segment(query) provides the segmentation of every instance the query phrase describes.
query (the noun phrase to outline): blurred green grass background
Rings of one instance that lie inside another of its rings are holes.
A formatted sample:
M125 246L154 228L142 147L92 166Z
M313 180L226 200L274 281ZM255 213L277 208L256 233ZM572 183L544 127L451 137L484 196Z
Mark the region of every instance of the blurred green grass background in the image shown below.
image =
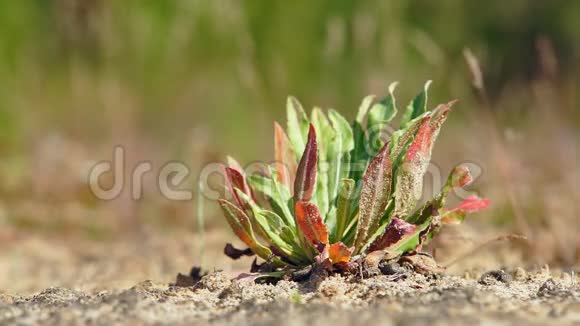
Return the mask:
M295 95L308 107L335 108L352 119L361 98L367 94L385 95L387 83L401 81L397 92L401 106L429 79L434 80L430 104L456 98L461 100L436 148L435 161L446 171L456 162L469 159L483 167L485 173L476 188L494 201L494 209L480 223L500 224L542 240L542 247L552 259L574 260L579 245L577 224L579 127L578 90L580 71L580 2L576 1L347 1L270 1L52 0L0 1L0 219L6 232L41 232L80 234L99 239L149 226L159 230L195 227L193 203L170 202L159 197L152 178L148 178L145 198L137 203L124 196L109 203L93 199L85 182L87 169L93 162L111 159L114 144L121 144L128 150L128 165L147 159L158 166L169 160L181 160L192 166L191 186L202 164L224 159L226 152L245 162L272 157L272 120L283 121L286 95ZM481 63L490 103L490 112L476 99L463 53L469 47ZM212 216L208 224L220 227L221 218ZM490 138L490 130L498 131L499 139Z

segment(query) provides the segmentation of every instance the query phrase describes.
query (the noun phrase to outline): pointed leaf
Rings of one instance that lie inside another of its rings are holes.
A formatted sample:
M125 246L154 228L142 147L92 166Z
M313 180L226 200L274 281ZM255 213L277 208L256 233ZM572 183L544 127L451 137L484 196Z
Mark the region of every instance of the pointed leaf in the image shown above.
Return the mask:
M489 206L490 202L489 200L480 198L476 195L472 195L467 198L460 203L455 209L455 210L459 210L463 211L467 213L472 213L480 211L487 208Z
M388 90L389 94L379 102L373 105L370 109L368 113L368 124L371 125L386 123L390 122L397 114L396 101L394 95L394 91L398 83L394 82L395 83L390 84Z
M425 83L423 90L409 103L409 104L405 112L401 121L401 127L404 128L408 125L408 123L417 117L420 116L427 111L427 107L428 91L431 84L431 79Z
M326 155L329 143L330 144L335 136L335 132L331 125L329 121L320 108L316 107L312 110L312 114L311 120L314 127L318 134L319 142L319 148L320 156Z
M294 180L294 176L297 166L296 159L296 155L288 138L281 126L277 123L274 124L275 134L275 156L278 181L292 191L292 188Z
M332 146L335 144L336 134L329 121L320 108L315 107L312 112L312 123L317 132L318 144L317 182L316 189L316 202L323 217L326 218L330 205L331 198L331 194L329 191L329 171L330 167L329 162L330 155L332 152Z
M370 156L369 153L367 141L367 137L365 133L364 124L364 120L371 105L375 97L374 95L369 95L363 99L358 111L356 119L352 125L354 144L354 148L351 153L351 159L352 163L351 168L350 178L354 180L359 180L364 173L364 169Z
M271 254L271 251L257 242L255 238L249 217L235 205L223 199L219 199L218 202L223 211L227 221L236 235L255 253L263 259L268 259Z
M410 142L415 136L419 128L424 122L424 120L429 119L428 113L416 118L408 124L408 126L393 133L391 140L391 159L394 163L401 159L401 155L404 151L407 146Z
M421 197L423 185L423 177L428 167L430 161L432 149L440 129L450 110L450 105L439 105L430 116L423 119L415 136L409 147L397 172L397 179L395 187L395 208L394 215L403 217L408 215L411 210L415 207L417 201Z
M338 242L333 244L328 247L328 252L330 261L334 264L339 263L348 263L352 255L354 248L349 248L341 242Z
M347 152L351 151L354 147L353 132L351 127L347 120L339 113L336 111L331 109L328 113L329 119L332 126L341 140L343 152Z
M240 163L232 157L231 156L227 156L226 158L228 167L232 168L238 171L244 171L244 170Z
M235 189L239 189L246 194L251 197L252 197L251 191L249 187L245 181L245 179L242 173L230 167L225 168L227 184L229 189L232 193L235 200L239 207L246 211L249 207L243 203L240 199L235 190Z
M240 190L236 188L234 190L238 197L248 209L245 212L249 218L253 230L257 236L263 239L268 242L267 245L272 244L269 239L264 228L260 226L260 224L257 219L259 214L263 209L254 201L248 196Z
M396 101L395 102L394 91L397 84L396 82L389 85L389 94L378 103L374 104L368 112L367 131L370 143L369 148L373 150L373 155L384 145L385 141L382 139L388 131L387 129L388 125L397 114Z
M374 233L383 214L390 198L392 175L392 168L388 150L389 146L387 143L373 159L370 163L365 174L359 202L359 218L355 240L355 248L360 249L368 238L369 234Z
M486 199L483 199L473 194L464 200L456 207L447 212L443 212L441 218L442 223L447 224L458 224L462 222L467 214L477 212L486 209L490 205L490 201Z
M287 130L289 139L294 149L295 154L297 155L303 152L306 144L307 139L306 135L308 131L308 118L302 106L298 100L294 97L290 96L287 100Z
M316 182L317 158L317 149L316 132L313 126L311 124L308 136L308 140L298 167L294 185L294 199L295 203L299 201L309 201L312 197Z
M369 109L370 108L373 101L374 101L375 95L367 95L362 101L359 107L356 118L356 122L357 122L362 125Z
M308 243L314 248L317 249L319 244L328 244L328 232L316 205L308 202L298 201L295 208L296 219L296 223L302 234Z
M335 235L335 239L342 239L349 223L349 219L352 205L354 200L355 182L351 179L342 179L340 186L340 192L337 199L336 226Z
M349 153L354 147L354 141L351 127L345 119L337 112L333 110L329 110L329 118L335 131L335 138L331 143L328 155L329 166L328 177L329 178L328 185L329 199L331 203L334 202L338 194L340 179L348 177L348 169L350 161Z

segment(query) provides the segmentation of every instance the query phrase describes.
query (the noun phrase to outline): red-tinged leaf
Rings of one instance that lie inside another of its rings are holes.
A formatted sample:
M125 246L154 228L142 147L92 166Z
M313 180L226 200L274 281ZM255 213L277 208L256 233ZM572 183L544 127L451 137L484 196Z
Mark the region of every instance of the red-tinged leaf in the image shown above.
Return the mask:
M394 215L399 216L407 216L411 210L415 207L417 200L422 196L423 182L423 178L430 162L432 149L441 127L451 109L450 106L455 102L450 102L449 104L441 105L436 108L433 113L422 120L418 130L403 159L402 165L398 172L395 193L395 208Z
M316 205L312 203L302 201L298 201L295 207L296 223L305 239L313 248L317 249L320 244L329 244L328 233L326 226L323 222L322 218Z
M231 156L227 156L227 163L228 167L232 168L235 170L239 171L243 171L244 170L240 163L232 157Z
M433 129L431 127L431 117L426 117L421 124L417 133L406 154L403 162L412 162L419 161L428 154L427 152L429 149L431 142L431 138L433 133Z
M467 212L467 213L471 213L480 211L487 208L489 206L490 202L489 200L480 198L476 195L472 195L467 198L460 203L455 209Z
M464 165L459 165L452 170L451 177L450 185L452 189L456 189L465 187L473 182L473 178L470 171L468 167Z
M333 264L340 263L348 263L352 255L354 248L349 248L343 242L338 242L333 244L328 247L329 258Z
M266 259L271 255L271 251L257 242L254 235L249 217L239 208L235 205L223 199L219 199L218 202L223 211L227 221L238 238L242 241L255 253L262 258Z
M255 246L256 242L254 238L252 229L250 221L247 215L236 206L228 201L219 198L218 202L224 213L228 222L232 228L234 232L247 246L251 248Z
M294 185L294 200L296 203L300 201L309 201L312 197L315 185L316 185L317 157L318 156L317 147L316 132L312 124L310 124L307 143L303 154L297 169Z
M422 188L423 175L428 165L429 159L422 155L425 151L428 138L431 130L430 125L430 116L427 116L421 121L414 139L406 152L401 165L397 172L397 179L395 187L395 206L394 215L399 216L407 216L421 196Z
M248 196L249 198L253 198L252 193L248 185L245 180L244 176L239 171L229 167L226 167L225 170L226 174L226 178L228 187L232 194L238 206L246 212L249 208L248 204L240 198L235 189L238 189Z
M355 240L355 248L360 249L368 238L369 234L373 234L385 210L390 197L392 178L392 164L389 158L389 144L387 143L370 162L365 173L359 203L359 217Z
M231 184L232 186L241 190L244 191L246 187L244 178L240 172L232 168L228 167L225 168L228 180Z
M457 101L452 101L447 104L440 105L434 110L430 117L423 120L416 135L407 152L404 161L407 162L422 162L430 160L432 148L441 128L451 110L451 106Z
M442 212L441 222L445 224L457 224L461 223L467 214L472 213L478 212L487 208L490 204L490 200L483 199L475 195L472 195L462 201L459 205L452 209L448 211Z
M382 235L377 238L371 245L368 250L371 252L384 249L403 240L408 237L413 235L417 229L417 226L406 222L403 220L395 217L389 224Z
M276 121L274 125L275 133L275 159L277 163L276 168L279 182L285 185L292 192L293 183L297 167L296 156L292 148L292 146L286 134L281 126Z

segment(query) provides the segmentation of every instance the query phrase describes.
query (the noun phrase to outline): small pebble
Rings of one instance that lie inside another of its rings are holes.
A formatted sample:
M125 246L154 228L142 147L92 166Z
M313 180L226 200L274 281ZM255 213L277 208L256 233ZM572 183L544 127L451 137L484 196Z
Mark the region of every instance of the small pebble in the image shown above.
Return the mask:
M512 281L511 280L511 276L504 271L502 270L494 270L496 271L491 271L484 273L481 277L479 281L480 284L487 285L491 285L496 283L499 282L506 284L507 284Z
M541 285L537 293L537 295L543 297L550 296L556 292L557 288L557 286L553 279L549 279Z
M391 275L400 274L405 272L405 269L402 268L401 265L395 262L391 263L388 263L388 262L384 260L380 262L378 267L383 275Z

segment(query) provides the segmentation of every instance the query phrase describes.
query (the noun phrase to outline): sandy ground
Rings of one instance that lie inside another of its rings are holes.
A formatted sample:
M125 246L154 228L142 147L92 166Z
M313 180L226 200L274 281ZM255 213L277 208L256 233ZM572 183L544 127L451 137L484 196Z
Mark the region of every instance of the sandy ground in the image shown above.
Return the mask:
M27 296L0 295L0 324L88 324L109 325L118 323L139 324L187 324L192 323L222 325L337 325L377 323L384 324L454 324L481 323L486 324L571 325L580 323L580 293L579 278L571 273L550 272L546 268L532 273L519 269L505 274L453 276L432 277L411 273L378 276L361 280L333 276L318 284L281 281L276 285L256 284L247 280L233 281L222 272L210 273L193 287L177 287L145 281L125 290L104 291L91 293L62 288L50 288L36 294Z
M486 323L556 325L580 324L580 281L577 268L553 269L532 264L522 265L522 253L511 245L501 244L497 247L488 247L447 268L443 276L425 276L407 271L361 279L332 276L321 283L281 281L276 285L256 284L248 280L232 281L235 275L248 270L251 258L233 261L222 254L224 239L232 238L227 229L205 233L204 248L196 246L196 234L186 231L168 234L159 231L146 233L138 237L99 241L70 237L31 236L4 232L0 254L0 324L103 324L191 324L244 325L363 324L367 323L394 324L461 324L481 322ZM178 272L187 272L192 266L200 264L209 270L224 270L210 273L193 287L171 287ZM441 254L439 262L452 261L454 257ZM506 273L484 274L504 267ZM203 260L198 256L203 248ZM527 266L525 270L516 266Z

